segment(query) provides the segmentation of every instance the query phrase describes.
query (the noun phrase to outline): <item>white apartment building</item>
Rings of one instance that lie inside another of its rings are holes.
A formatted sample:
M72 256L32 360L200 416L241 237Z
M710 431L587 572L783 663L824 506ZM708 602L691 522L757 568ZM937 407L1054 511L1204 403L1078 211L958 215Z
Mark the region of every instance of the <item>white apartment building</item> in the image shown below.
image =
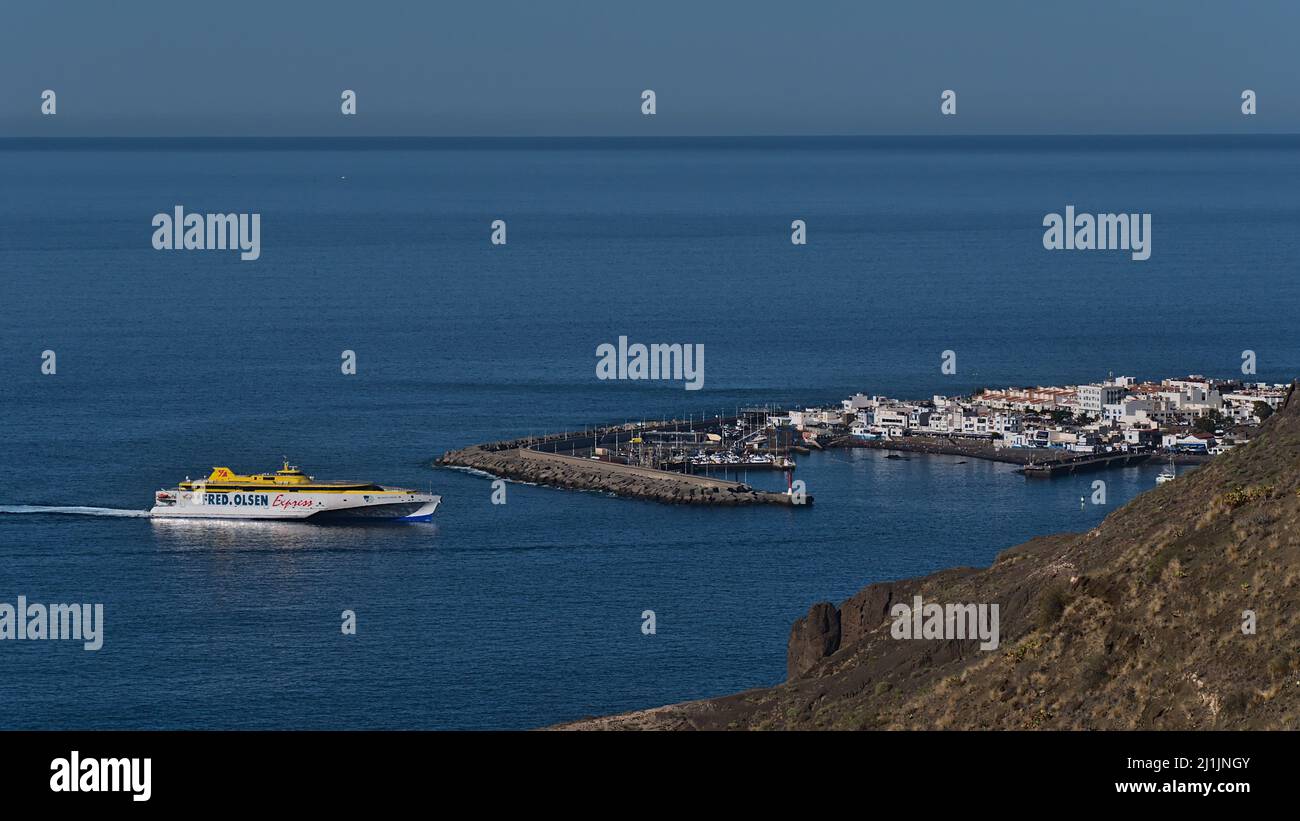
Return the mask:
M841 402L842 408L845 412L850 414L857 413L864 410L874 410L880 403L880 397L876 396L869 396L858 393Z
M1159 398L1144 398L1128 396L1117 403L1105 405L1103 409L1103 419L1123 427L1151 428L1177 421L1178 413Z
M972 411L966 411L961 414L961 433L968 435L988 435L992 433L991 424L991 416Z
M995 432L1003 434L1004 437L1020 431L1023 417L1020 414L1007 412L997 412L992 415L992 428Z
M1226 393L1221 396L1224 404L1222 413L1238 422L1247 422L1258 421L1254 409L1255 402L1264 402L1275 410L1279 407L1285 397L1285 391L1259 390L1242 391Z
M932 433L941 434L946 434L954 431L953 418L953 413L949 410L940 411L936 409L931 411L928 422L928 431ZM955 428L960 430L960 421Z
M1206 386L1187 383L1182 383L1186 386L1174 391L1161 391L1160 396L1175 410L1182 414L1197 417L1208 415L1212 411L1222 411L1223 405L1223 399L1217 389Z
M1127 387L1110 383L1099 384L1081 385L1077 387L1077 400L1080 411L1095 416L1102 416L1106 404L1118 404L1128 391Z
M893 406L880 406L875 409L873 420L874 425L892 435L901 435L909 429L911 407L895 405Z

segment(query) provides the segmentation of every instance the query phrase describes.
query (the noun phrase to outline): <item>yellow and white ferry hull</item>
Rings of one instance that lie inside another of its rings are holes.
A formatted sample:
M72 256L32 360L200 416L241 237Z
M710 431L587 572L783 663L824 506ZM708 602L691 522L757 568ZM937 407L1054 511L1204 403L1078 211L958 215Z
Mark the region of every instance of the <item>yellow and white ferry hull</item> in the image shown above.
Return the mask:
M150 512L152 517L167 518L320 521L430 521L442 498L437 495L400 489L337 491L288 491L274 488L231 491L209 491L201 489L181 489L159 492L158 499L165 497L172 501L155 505Z

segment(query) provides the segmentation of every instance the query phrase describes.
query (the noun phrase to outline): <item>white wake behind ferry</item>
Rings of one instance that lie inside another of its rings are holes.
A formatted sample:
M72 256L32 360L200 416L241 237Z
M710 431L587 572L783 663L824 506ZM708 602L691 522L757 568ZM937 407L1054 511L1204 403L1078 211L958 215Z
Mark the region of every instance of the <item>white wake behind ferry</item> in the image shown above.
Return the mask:
M440 496L408 489L353 482L320 482L287 462L275 473L239 475L227 467L215 467L206 479L180 482L176 488L159 490L155 495L155 504L150 512L153 517L273 520L349 521L361 520L430 521L441 500Z

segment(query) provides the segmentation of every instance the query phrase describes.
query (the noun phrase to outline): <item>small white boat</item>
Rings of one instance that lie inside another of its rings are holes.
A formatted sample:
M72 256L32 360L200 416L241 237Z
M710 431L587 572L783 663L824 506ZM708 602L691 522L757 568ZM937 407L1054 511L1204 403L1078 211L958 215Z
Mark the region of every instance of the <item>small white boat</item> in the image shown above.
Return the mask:
M1174 467L1173 457L1171 455L1169 464L1167 468L1157 475L1155 481L1157 485L1166 483L1177 478L1177 474Z

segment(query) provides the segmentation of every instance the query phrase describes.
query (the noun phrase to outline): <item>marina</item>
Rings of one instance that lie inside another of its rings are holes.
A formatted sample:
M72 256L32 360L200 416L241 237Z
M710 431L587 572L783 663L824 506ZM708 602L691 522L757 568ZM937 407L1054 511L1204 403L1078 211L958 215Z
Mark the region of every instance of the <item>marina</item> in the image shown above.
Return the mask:
M752 504L811 505L813 497L796 488L793 477L797 464L788 454L798 448L787 433L783 437L766 409L749 409L730 417L719 416L707 421L666 420L656 423L632 423L479 445L447 452L436 460L435 465L476 469L494 476L562 488L602 491L619 496L670 503L731 506ZM756 489L743 480L749 471L785 471L786 493Z
M1143 383L1132 377L1110 377L1099 383L1054 387L982 389L968 396L940 396L912 402L858 393L835 406L787 409L769 405L736 408L732 414L634 422L488 444L446 452L435 464L477 469L501 477L673 503L724 505L761 503L802 504L812 500L796 490L797 455L825 449L864 448L889 451L888 459L906 453L958 456L1017 465L1024 478L1051 478L1138 465L1156 456L1170 459L1170 468L1155 481L1160 485L1176 476L1172 463L1199 464L1250 440L1284 396L1282 385L1191 377ZM785 493L755 489L746 481L750 472L785 473Z

